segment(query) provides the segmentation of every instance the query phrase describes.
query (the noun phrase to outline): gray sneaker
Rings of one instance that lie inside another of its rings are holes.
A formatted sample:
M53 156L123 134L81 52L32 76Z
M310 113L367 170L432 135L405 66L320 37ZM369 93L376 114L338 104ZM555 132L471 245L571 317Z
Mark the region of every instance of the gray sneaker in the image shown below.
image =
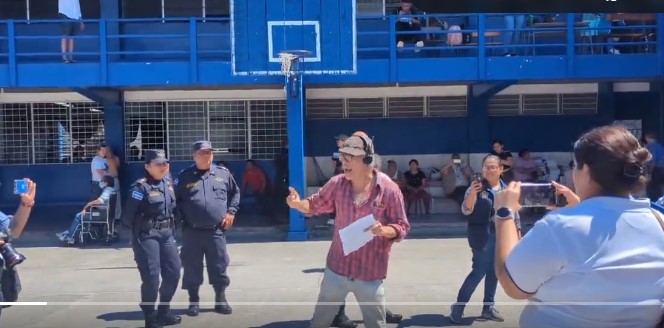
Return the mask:
M449 320L453 323L455 324L459 324L463 323L461 321L463 317L463 307L462 307L458 305L452 305L451 308L451 312L449 316Z
M495 307L492 306L487 308L483 309L481 316L482 319L499 322L503 322L505 320L504 319L495 308Z

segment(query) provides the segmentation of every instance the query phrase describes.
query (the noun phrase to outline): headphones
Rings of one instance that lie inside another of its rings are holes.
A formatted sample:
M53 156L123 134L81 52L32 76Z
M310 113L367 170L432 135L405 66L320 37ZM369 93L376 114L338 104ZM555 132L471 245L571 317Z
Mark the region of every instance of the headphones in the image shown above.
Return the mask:
M373 156L373 151L370 146L369 148L369 143L363 136L358 134L356 134L352 135L361 139L363 144L363 151L364 149L366 155L363 158L363 163L366 165L370 165L372 164L374 159Z

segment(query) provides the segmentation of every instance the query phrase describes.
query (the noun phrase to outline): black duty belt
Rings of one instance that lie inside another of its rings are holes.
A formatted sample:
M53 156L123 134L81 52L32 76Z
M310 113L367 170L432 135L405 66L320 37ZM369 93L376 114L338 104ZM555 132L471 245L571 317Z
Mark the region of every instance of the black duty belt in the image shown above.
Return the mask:
M186 224L190 227L195 230L205 230L212 231L216 230L220 228L220 224L212 225L200 225Z
M172 219L165 219L167 220L154 221L152 224L152 228L155 229L159 230L173 227L174 225L174 220Z

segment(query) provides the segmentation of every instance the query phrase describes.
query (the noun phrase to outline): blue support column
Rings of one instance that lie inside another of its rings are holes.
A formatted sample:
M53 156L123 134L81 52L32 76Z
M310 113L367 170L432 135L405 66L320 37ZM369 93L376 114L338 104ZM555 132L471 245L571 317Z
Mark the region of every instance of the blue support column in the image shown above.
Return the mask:
M105 25L105 29L106 35L120 35L120 24L118 20L121 16L120 7L120 0L104 0L100 1L101 19L106 20ZM117 53L120 49L120 39L116 37L110 38L106 37L106 51L112 53ZM115 61L120 55L107 55L102 53L100 56L106 56L106 61Z
M305 150L304 127L305 97L303 80L302 76L295 76L287 85L287 129L289 153L289 185L297 190L301 197L305 197L306 193L306 171L304 148ZM292 241L302 241L308 239L308 232L305 223L305 218L302 214L295 210L290 210L289 230L287 240Z
M514 81L501 81L501 82L489 84L478 84L468 86L467 116L468 128L468 153L480 153L487 152L490 147L491 138L489 126L488 103L491 97L514 83Z
M597 114L601 121L601 124L613 124L615 117L615 94L613 88L613 82L599 82L598 85L598 102L597 106L598 110Z

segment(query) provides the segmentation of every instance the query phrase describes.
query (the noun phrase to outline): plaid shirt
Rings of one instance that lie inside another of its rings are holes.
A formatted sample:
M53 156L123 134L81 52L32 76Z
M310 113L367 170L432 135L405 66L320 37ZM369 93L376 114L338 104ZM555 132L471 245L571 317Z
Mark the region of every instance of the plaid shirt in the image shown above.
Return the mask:
M390 251L393 243L403 240L410 229L410 225L406 216L403 197L398 185L382 172L374 171L377 175L377 182L368 199L362 206L355 205L351 183L342 175L335 176L330 180L315 194L309 197L310 211L309 216L315 216L328 213L335 213L335 222L333 238L327 258L327 267L332 271L345 277L366 281L386 279ZM339 230L349 225L355 221L372 213L374 218L383 224L393 227L397 233L397 238L391 239L380 237L376 237L363 247L347 256L344 256Z

